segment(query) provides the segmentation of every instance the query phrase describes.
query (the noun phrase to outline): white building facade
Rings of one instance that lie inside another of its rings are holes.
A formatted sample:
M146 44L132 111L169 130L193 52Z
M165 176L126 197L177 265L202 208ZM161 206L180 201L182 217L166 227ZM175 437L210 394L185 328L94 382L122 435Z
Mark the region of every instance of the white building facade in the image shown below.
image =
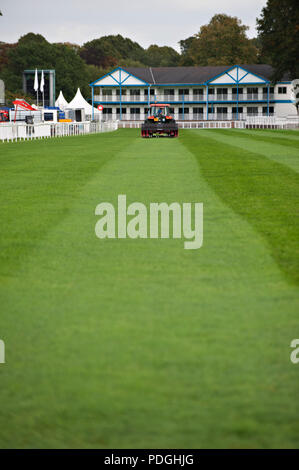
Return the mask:
M294 90L296 81L285 76L281 82L274 84L270 83L273 70L270 66L262 64L250 65L191 67L127 68L119 67L90 84L92 91L92 106L103 105L103 119L108 120L118 120L143 121L148 114L149 105L153 103L166 103L170 105L170 112L178 121L223 120L241 120L254 116L262 116L291 117L297 116L296 99Z
M4 105L5 103L5 86L4 81L0 79L0 105Z

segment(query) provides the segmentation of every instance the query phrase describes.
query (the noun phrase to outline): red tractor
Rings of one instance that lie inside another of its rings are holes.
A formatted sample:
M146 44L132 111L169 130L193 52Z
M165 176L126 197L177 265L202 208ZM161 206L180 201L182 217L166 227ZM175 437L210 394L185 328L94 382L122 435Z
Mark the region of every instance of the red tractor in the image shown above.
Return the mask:
M176 122L173 117L169 113L169 104L151 104L150 107L150 111L149 115L143 124L142 123L141 134L143 138L155 137L159 136L178 137L178 126Z

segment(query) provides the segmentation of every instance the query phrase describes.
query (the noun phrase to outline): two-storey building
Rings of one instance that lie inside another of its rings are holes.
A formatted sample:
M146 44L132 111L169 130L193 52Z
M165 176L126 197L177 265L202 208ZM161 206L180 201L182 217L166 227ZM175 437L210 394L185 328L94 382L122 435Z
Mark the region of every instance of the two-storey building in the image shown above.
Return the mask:
M90 84L92 91L92 104L96 106L100 104L104 106L103 113L105 119L134 120L144 120L148 113L149 105L153 103L169 103L173 116L178 120L237 120L244 119L249 116L272 116L283 117L297 115L293 82L286 74L279 83L272 84L271 79L273 72L272 66L263 64L250 65L187 67L167 67L147 68L119 67Z

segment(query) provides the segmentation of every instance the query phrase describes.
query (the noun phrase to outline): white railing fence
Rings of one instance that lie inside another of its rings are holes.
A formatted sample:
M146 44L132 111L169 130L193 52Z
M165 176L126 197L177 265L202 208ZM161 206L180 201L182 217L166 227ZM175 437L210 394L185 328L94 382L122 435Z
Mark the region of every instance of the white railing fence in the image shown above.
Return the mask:
M245 128L246 124L245 121L203 121L199 122L193 121L183 121L178 123L178 127L185 129L198 129L221 128L226 129L237 128ZM136 121L127 122L119 121L118 124L118 128L140 128L142 124L141 120L140 122Z
M118 129L117 122L113 121L108 122L92 122L70 123L57 123L53 124L47 123L41 123L30 125L23 123L0 123L0 141L7 142L22 140L29 140L56 137L82 135L113 131Z
M178 124L179 128L188 129L212 129L219 128L224 129L241 128L245 128L245 122L243 121L216 121L212 120L214 121L201 121L203 122L187 121L179 122Z
M278 129L299 129L299 116L289 116L285 117L269 116L253 116L246 118L246 123L247 127L252 128L250 127L265 128L270 127Z
M239 129L252 128L261 128L284 129L299 129L299 117L293 116L282 118L272 116L267 117L259 116L251 116L253 117L248 117L242 120L217 120L213 119L208 121L197 121L193 120L177 121L179 128L188 129L204 129L217 128L228 129L235 128ZM118 128L140 128L142 124L142 121L118 121Z
M141 128L142 122L143 121L117 121L118 127L119 129L128 128Z
M119 128L140 128L143 121L127 121L109 120L111 121L99 122L65 123L40 123L31 125L23 123L0 123L0 141L7 142L57 137L81 135L105 132L113 131ZM203 121L187 120L178 122L179 128L188 129L207 129L216 128L227 129L236 128L240 129L249 128L297 129L299 129L299 117L295 116L285 117L286 118L256 116L248 117L243 120L215 120Z

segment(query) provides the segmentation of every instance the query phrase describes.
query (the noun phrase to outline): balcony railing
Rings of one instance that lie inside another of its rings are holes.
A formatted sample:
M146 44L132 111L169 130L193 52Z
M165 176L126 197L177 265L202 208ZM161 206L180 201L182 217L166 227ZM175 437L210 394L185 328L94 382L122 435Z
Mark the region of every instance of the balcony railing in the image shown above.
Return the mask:
M214 113L214 116L213 114L214 119L219 120L225 120L229 119L230 115L229 117L228 113Z
M204 114L202 113L193 113L193 118L191 119L196 120L204 120Z
M143 95L125 95L123 96L122 97L122 101L126 102L138 102L147 101L147 97L146 97ZM120 100L120 96L118 96L118 100Z
M203 101L205 100L204 95L194 94L190 94L188 95L159 95L156 97L157 101L168 102L166 101L175 102L184 102L199 101Z
M226 101L250 101L267 100L267 95L263 94L264 95L254 94L239 94L237 98L237 94L209 94L209 102L221 101L225 102ZM272 93L269 97L269 100L274 99Z
M185 112L185 114L179 113L178 118L178 120L189 120L191 119L191 115L190 114L186 114Z
M103 102L107 102L114 101L114 98L116 102L116 96L108 95L102 96L104 95L94 95L94 100L96 101Z
M243 113L230 113L232 114L228 117L232 120L242 120L246 118L246 115Z
M150 101L151 103L155 102L183 102L187 103L193 101L206 101L206 95L194 95L175 95L161 95L151 96ZM208 98L209 102L214 102L218 101L222 102L231 101L237 101L237 94L209 94ZM239 102L250 101L256 101L260 100L267 101L268 97L267 94L239 94L238 99ZM122 103L133 102L139 103L140 102L147 103L148 99L146 95L122 95L121 99ZM94 101L104 103L109 102L120 103L120 95L94 95ZM275 95L271 94L269 96L269 100L273 100Z
M268 95L267 94L263 94L263 98L261 99L266 100L268 99ZM269 94L269 100L273 100L274 98L274 94Z
M94 101L103 103L108 102L112 102L119 103L120 101L120 95L95 95L94 97ZM121 100L123 103L128 102L147 102L147 97L142 95L122 95Z
M203 94L193 94L193 96L192 100L195 101L204 101L206 100L206 96Z
M228 94L209 94L209 98L208 96L209 101L227 101L228 99Z
M188 101L193 101L193 95L180 95L178 96L179 100L179 101L190 102Z
M151 104L156 101L159 102L178 102L205 101L206 99L205 95L197 95L199 94L194 95L190 94L191 95L165 95L156 95L155 96L151 95L150 100ZM116 102L114 103L120 102L120 95L94 95L94 101L103 103L108 102ZM122 95L121 100L123 102L143 102L147 103L148 99L147 95Z
M246 94L248 95L243 98L246 99L250 101L253 100L257 100L259 99L259 95L256 93L248 93Z
M176 96L174 95L159 95L157 98L163 102L169 102L167 101L171 102L176 100Z
M186 103L194 101L202 102L206 102L206 95L191 94L189 95L156 95L150 97L150 103L158 102L167 103L182 103L182 102ZM268 95L264 94L250 93L238 94L238 102L255 101L268 101ZM209 102L220 102L237 101L237 95L229 93L227 94L209 94L208 99ZM148 104L148 97L145 95L127 95L122 95L121 100L122 103L141 103ZM109 103L120 103L120 95L94 95L94 102ZM274 94L269 94L269 100L274 100Z

